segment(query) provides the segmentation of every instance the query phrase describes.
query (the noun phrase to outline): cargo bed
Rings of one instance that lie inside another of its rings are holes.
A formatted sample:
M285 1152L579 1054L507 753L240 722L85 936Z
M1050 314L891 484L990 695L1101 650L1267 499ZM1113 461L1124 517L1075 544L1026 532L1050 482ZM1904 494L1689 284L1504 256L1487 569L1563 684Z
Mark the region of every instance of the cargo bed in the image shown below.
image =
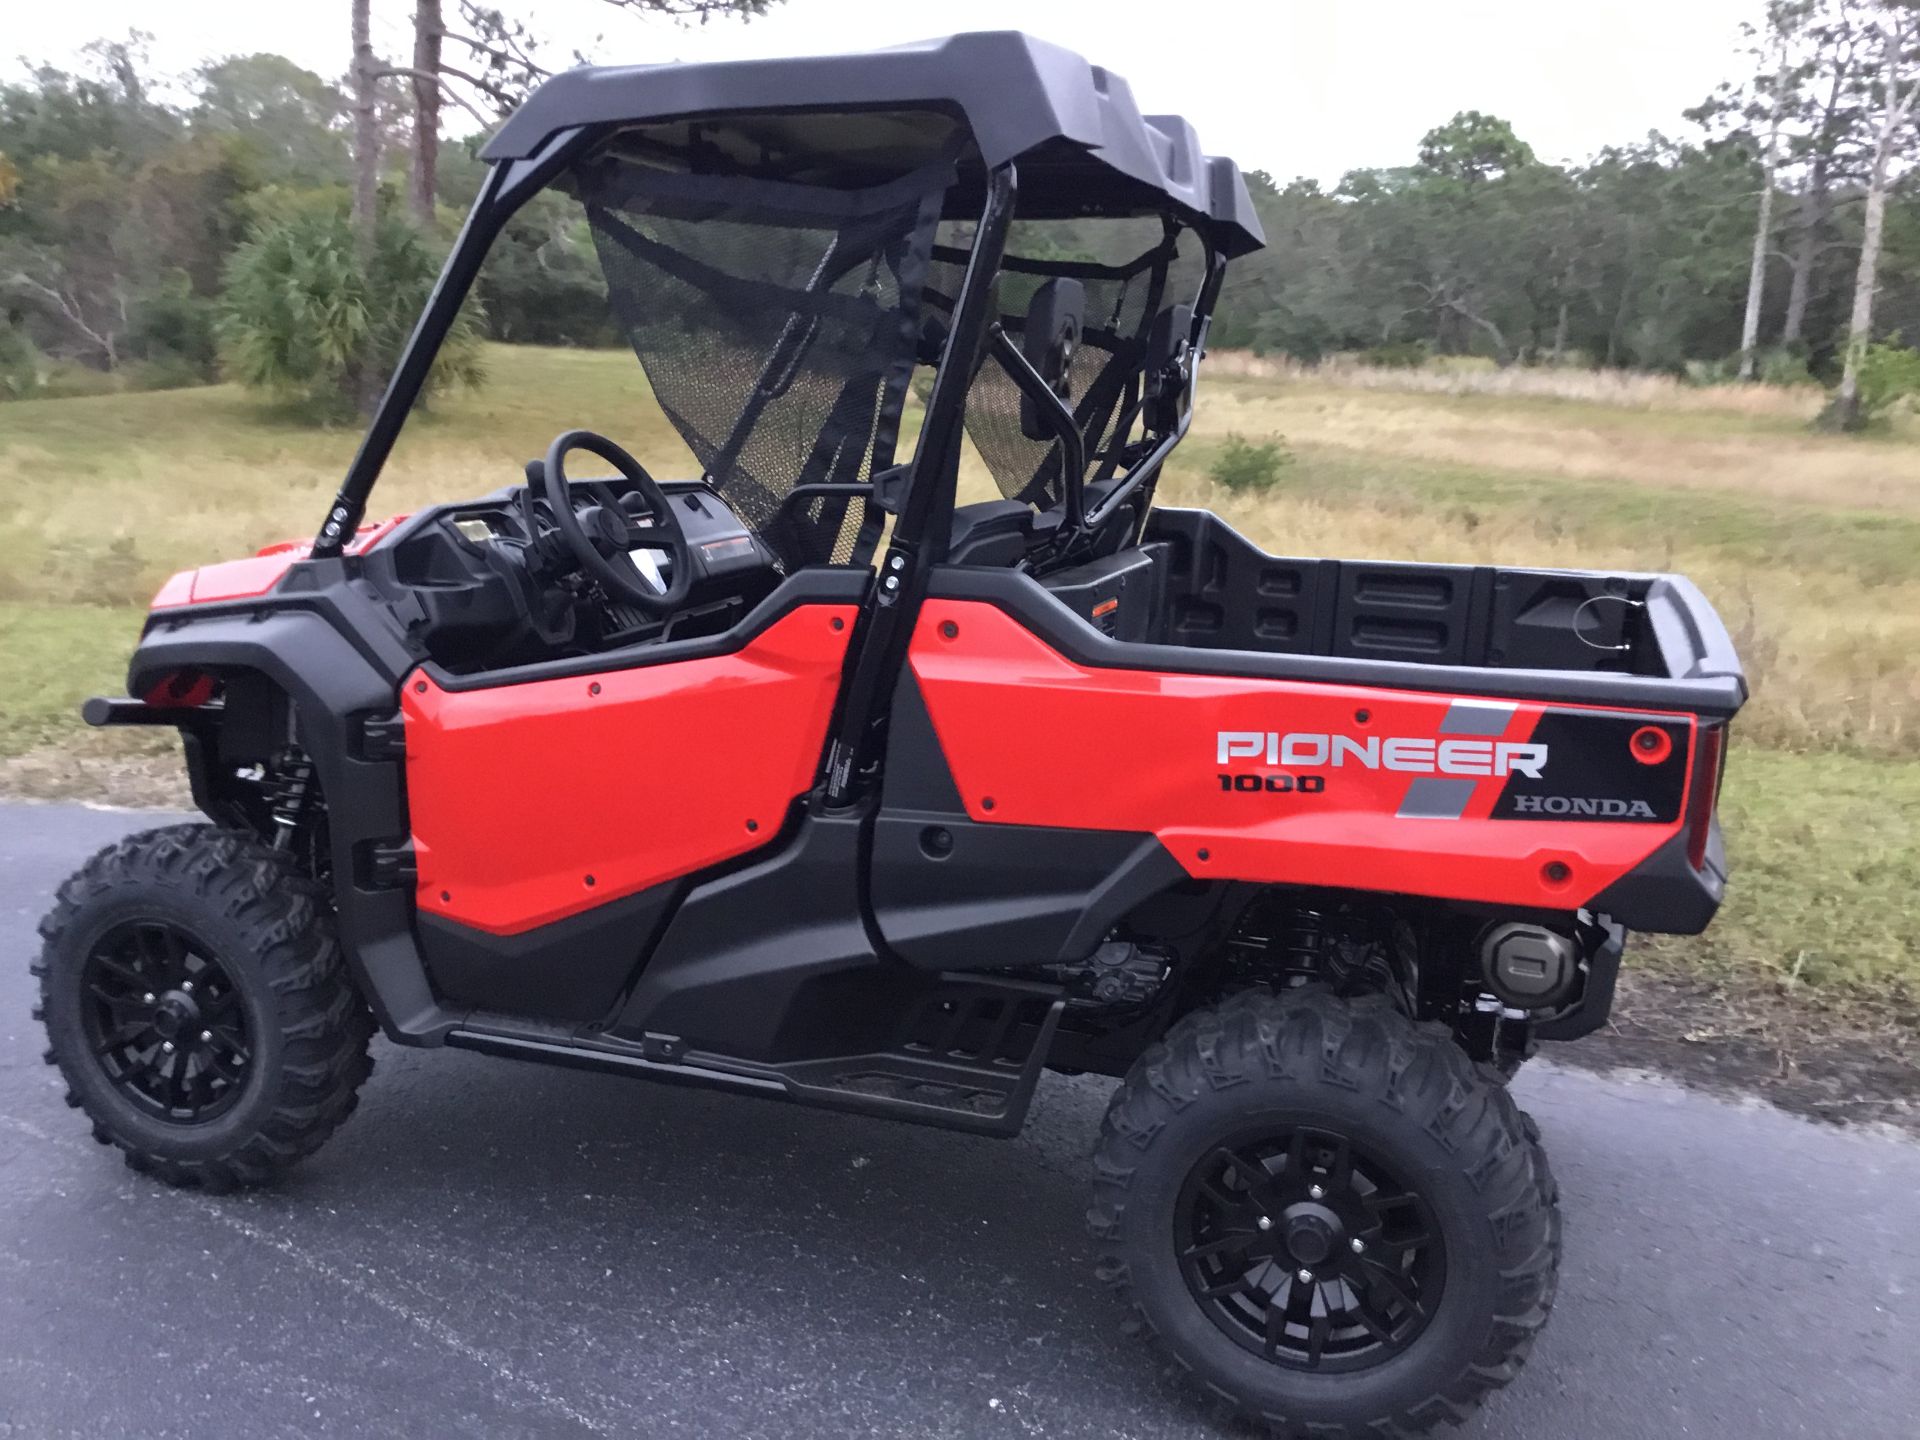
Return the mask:
M1005 571L948 569L935 592L993 599L1034 622L1054 611L1054 623L1041 627L1063 650L1089 663L1210 673L1273 674L1328 682L1524 696L1565 702L1690 710L1707 718L1730 718L1747 697L1743 671L1724 626L1697 586L1675 575L1270 556L1207 511L1155 510L1141 546L1034 581ZM1086 624L1061 626L1060 605Z

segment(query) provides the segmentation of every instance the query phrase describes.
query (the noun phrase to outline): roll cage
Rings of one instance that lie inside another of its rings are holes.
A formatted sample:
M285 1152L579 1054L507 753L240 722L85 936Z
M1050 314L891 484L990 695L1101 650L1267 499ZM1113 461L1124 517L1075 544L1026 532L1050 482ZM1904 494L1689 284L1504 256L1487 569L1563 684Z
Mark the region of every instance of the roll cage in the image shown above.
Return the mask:
M585 205L617 314L664 408L706 473L792 570L815 564L870 564L891 516L891 531L861 619L827 763L826 802L845 803L864 767L932 567L947 558L963 445L969 427L1006 495L1050 516L1042 563L1067 563L1103 543L1137 543L1161 466L1188 429L1196 365L1228 261L1264 243L1243 182L1231 160L1205 156L1185 120L1139 115L1124 81L1069 52L1017 34L993 32L869 54L780 61L576 70L549 80L483 149L488 172L312 547L313 558L337 557L361 523L371 491L446 335L504 224L541 189L563 188ZM1158 221L1159 240L1132 257L1010 254L1009 239L1019 222ZM1095 292L1104 309L1069 322L1071 338L1051 375L1026 341L1039 291L1055 283ZM933 371L911 460L893 463L906 395L917 365ZM688 384L670 361L701 342L724 349L723 362ZM1176 264L1194 271L1184 302L1168 286ZM1029 293L1026 313L1009 310L1002 288ZM1131 533L1097 543L1116 524Z

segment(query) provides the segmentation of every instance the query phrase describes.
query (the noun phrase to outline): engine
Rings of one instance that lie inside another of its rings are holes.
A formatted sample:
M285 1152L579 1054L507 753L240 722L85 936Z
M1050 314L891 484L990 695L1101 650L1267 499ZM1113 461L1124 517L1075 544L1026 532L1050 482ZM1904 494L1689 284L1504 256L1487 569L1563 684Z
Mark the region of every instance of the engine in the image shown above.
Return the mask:
M1119 1012L1142 1008L1156 998L1171 971L1174 957L1165 950L1124 940L1110 940L1100 946L1087 959L1076 964L1045 967L1044 974L1066 987L1069 1007L1081 1011Z

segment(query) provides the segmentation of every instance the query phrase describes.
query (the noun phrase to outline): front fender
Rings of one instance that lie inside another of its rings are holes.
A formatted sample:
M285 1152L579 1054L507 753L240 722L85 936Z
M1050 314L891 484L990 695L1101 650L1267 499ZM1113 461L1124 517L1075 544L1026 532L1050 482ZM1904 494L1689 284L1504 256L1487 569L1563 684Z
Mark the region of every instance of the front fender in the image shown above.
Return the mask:
M366 712L391 713L397 706L397 677L386 677L321 616L310 612L276 611L255 615L187 616L154 624L140 642L129 663L128 690L132 695L147 695L169 675L187 669L257 672L275 683L294 703L303 744L313 760L330 804L345 811L334 820L336 846L344 831L364 836L404 833L401 768L392 762L372 762L355 756L349 733Z
M436 1039L447 1020L432 994L412 929L412 899L407 889L371 884L366 861L370 841L403 842L408 834L402 761L368 756L360 739L364 719L395 712L401 669L382 664L348 639L322 612L290 607L209 613L156 613L129 664L129 693L145 695L168 674L185 669L256 672L282 689L295 707L301 744L312 760L327 804L334 894L340 941L356 979L390 1037L417 1042Z

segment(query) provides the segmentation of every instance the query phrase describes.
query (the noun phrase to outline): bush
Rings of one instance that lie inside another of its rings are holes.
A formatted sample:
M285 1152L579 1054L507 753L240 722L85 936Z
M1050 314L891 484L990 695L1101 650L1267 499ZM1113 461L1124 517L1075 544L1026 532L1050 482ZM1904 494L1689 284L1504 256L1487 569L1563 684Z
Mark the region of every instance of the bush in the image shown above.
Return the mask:
M117 372L101 371L68 359L48 363L38 389L33 393L35 398L54 399L87 398L120 393L125 387L121 377Z
M1253 443L1235 433L1228 436L1209 472L1214 480L1233 492L1264 492L1278 483L1282 469L1292 463L1293 457L1282 440Z
M1879 419L1920 394L1920 351L1900 344L1900 334L1896 332L1885 341L1869 344L1862 353L1859 368L1859 419L1864 422Z
M1424 365L1413 368L1423 368L1448 376L1479 375L1489 375L1497 373L1504 368L1497 359L1489 355L1461 354L1427 355Z
M1690 384L1697 386L1713 386L1733 383L1738 377L1738 356L1718 359L1690 359L1684 362L1683 377Z
M192 292L188 276L175 270L135 303L130 331L133 353L170 376L191 376L165 386L146 385L133 388L170 388L214 379L218 369L218 356L216 330L217 308L213 302Z
M21 399L37 394L41 386L40 359L36 348L22 330L0 316L0 400Z
M1422 367L1429 359L1426 347L1418 342L1406 341L1402 342L1390 342L1372 347L1362 352L1359 357L1361 363L1378 368L1395 369L1413 369Z
M185 273L174 271L132 302L126 343L118 367L105 371L76 360L44 358L24 329L0 315L0 401L27 398L77 398L133 391L183 388L207 383L215 374L214 305L192 293Z
M1773 346L1762 350L1758 357L1757 378L1764 384L1790 387L1812 385L1817 383L1810 369L1807 349L1802 343L1789 346Z
M434 283L439 264L418 232L397 217L383 216L377 225L374 252L366 274L361 271L347 214L337 206L294 214L263 227L235 252L227 267L225 305L218 329L228 374L245 385L291 400L323 417L339 417L378 399ZM479 353L479 319L472 304L459 317L442 344L422 395L428 397L456 384L477 384L484 378Z
M115 373L121 378L121 389L130 392L162 391L198 387L208 383L208 376L200 364L181 356L169 355L154 359L130 362Z
M623 333L610 311L607 291L587 225L563 196L546 192L513 218L493 245L476 285L485 306L487 331L490 337L508 344L614 346L623 343Z
M1797 345L1764 347L1756 352L1754 380L1761 384L1788 387L1815 383L1808 368L1805 348ZM1715 360L1686 360L1681 371L1688 382L1700 386L1740 383L1741 354L1737 353Z

